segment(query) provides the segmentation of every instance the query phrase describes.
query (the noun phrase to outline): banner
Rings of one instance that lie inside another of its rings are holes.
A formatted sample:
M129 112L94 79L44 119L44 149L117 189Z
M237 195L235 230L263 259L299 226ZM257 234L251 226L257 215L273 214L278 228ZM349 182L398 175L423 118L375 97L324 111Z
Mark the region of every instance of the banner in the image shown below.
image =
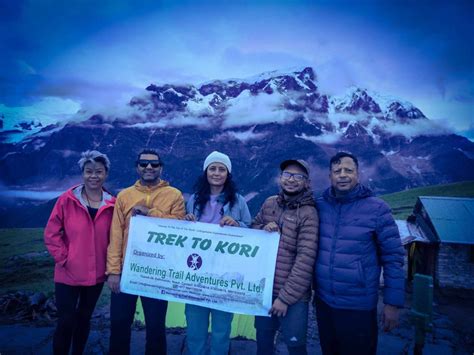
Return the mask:
M131 217L127 249L121 279L121 290L126 293L198 305L234 313L266 316L272 304L272 295L276 258L280 234L251 229L235 227L224 227L214 224L139 216Z

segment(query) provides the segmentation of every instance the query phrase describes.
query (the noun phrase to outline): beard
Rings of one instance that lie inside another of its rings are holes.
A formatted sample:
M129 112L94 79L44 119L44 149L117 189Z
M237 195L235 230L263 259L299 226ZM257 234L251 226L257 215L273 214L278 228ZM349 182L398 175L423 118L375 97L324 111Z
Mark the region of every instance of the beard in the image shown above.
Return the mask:
M288 196L292 196L290 197L296 196L300 194L305 190L303 189L296 191L291 191L293 192L288 191L283 188L282 189L283 193Z

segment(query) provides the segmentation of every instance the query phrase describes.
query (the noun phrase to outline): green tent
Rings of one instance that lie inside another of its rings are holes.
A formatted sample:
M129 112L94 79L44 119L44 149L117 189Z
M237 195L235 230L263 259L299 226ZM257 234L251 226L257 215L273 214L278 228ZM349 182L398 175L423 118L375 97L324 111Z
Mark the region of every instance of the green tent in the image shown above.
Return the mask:
M256 334L254 326L254 316L235 314L233 320L232 325L231 338L241 336L249 339L256 340ZM167 311L166 324L168 328L179 327L186 328L186 321L184 313L185 304L181 303L169 302ZM137 310L135 319L144 323L144 316L140 300L137 304Z

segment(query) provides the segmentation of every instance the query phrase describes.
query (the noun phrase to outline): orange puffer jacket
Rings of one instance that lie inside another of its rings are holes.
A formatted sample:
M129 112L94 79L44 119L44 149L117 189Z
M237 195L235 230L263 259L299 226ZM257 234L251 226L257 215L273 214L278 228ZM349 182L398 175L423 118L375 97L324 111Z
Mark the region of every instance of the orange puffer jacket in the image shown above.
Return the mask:
M180 191L173 187L169 186L169 183L163 180L155 186L150 187L142 185L139 180L134 185L121 191L117 197L110 234L110 242L107 254L107 274L121 274L122 267L125 255L128 238L128 230L133 207L137 205L142 205L149 208L148 216L154 217L176 219L182 219L185 214L185 208L183 196Z

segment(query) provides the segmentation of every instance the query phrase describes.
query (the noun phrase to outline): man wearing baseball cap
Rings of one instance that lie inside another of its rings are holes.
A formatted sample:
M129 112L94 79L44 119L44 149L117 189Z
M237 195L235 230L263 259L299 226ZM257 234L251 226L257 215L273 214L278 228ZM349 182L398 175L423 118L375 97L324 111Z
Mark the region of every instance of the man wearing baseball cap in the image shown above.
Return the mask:
M280 165L281 172L279 177L280 193L270 197L265 201L252 224L252 228L273 232L280 232L280 237L273 289L273 303L269 313L270 317L255 316L255 326L257 333L257 354L272 354L274 350L274 340L276 331L281 327L281 332L290 354L307 354L306 345L306 336L308 316L308 303L310 298L312 274L317 250L318 228L319 222L309 178L310 169L308 164L304 160L298 159L284 160Z

